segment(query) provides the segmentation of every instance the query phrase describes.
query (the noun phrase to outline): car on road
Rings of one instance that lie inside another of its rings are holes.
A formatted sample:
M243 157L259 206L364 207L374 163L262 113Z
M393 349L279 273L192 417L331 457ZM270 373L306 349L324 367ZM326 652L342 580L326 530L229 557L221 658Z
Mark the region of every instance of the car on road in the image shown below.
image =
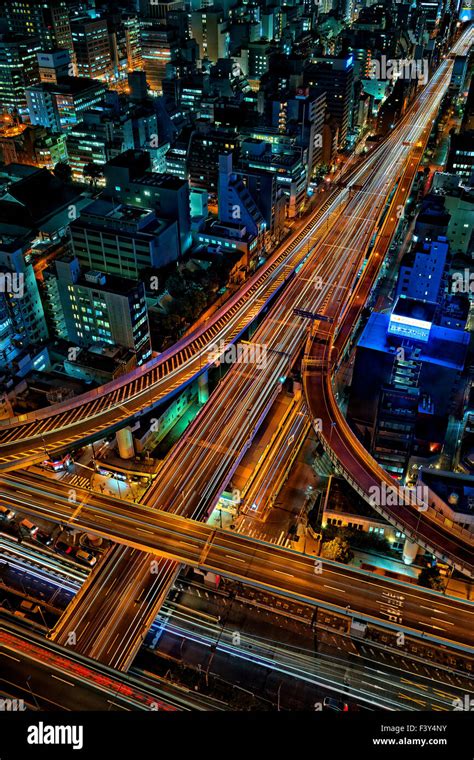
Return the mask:
M35 614L39 612L40 610L40 606L28 600L23 600L20 605L20 609L30 613Z
M15 512L7 507L2 505L1 507L0 505L0 516L1 516L6 520L12 520L15 515Z
M323 703L324 708L331 710L340 712L342 711L344 712L349 711L349 707L347 703L341 700L331 697L325 697Z
M73 546L63 541L59 540L57 541L56 541L54 545L54 549L59 553L65 555L71 555L73 551Z
M34 537L36 541L46 546L50 546L51 545L53 541L53 537L48 533L47 532L42 530L38 530Z
M31 537L35 537L35 536L38 531L38 526L37 526L31 522L28 518L23 518L19 524L21 528L22 528L27 532L29 533Z
M81 549L76 552L75 556L78 560L92 567L97 563L97 559L95 555L82 549Z

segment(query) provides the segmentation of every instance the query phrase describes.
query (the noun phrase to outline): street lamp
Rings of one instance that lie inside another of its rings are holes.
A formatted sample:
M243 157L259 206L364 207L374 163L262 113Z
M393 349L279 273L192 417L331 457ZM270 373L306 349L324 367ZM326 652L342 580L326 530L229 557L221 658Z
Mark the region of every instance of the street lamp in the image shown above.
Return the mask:
M30 683L31 677L31 673L26 679L26 684L31 694L35 704L38 710L41 710L35 695L33 691L32 690Z

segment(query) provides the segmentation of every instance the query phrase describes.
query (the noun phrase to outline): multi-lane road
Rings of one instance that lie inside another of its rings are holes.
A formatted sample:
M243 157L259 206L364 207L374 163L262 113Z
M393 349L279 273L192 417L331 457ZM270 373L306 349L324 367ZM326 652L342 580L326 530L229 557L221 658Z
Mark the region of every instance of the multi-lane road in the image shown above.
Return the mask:
M317 323L309 339L303 369L305 394L316 431L330 457L357 491L390 522L431 552L463 573L473 577L474 535L426 503L421 503L404 489L397 487L396 483L368 452L354 433L339 408L333 386L334 374L372 288L399 221L396 209L404 207L416 172L419 160L429 137L430 127L422 131L417 148L418 160L408 163L400 182L363 275L352 295L343 305L333 301L327 305L324 314L332 320ZM396 497L392 504L372 499L374 486L382 494L382 482ZM440 91L444 90L449 79L449 67L444 63L436 75ZM471 45L474 34L472 29L456 45L457 52L463 52ZM429 94L426 90L419 100L418 109L429 103Z
M52 451L78 444L130 419L136 414L170 398L211 366L216 345L227 344L241 335L292 275L308 253L308 242L318 225L330 225L336 221L338 209L344 204L348 191L337 189L329 192L311 213L239 291L235 294L208 320L161 354L141 367L106 384L67 401L0 421L0 470L18 469L43 459L45 450ZM355 167L343 174L347 182L358 171Z
M143 502L167 511L197 519L205 519L235 470L274 398L282 379L287 375L304 342L307 324L305 319L294 314L296 307L315 313L323 312L331 302L347 302L377 223L390 195L410 163L416 164L420 156L416 145L428 131L448 84L452 61L445 61L406 115L383 143L352 173L352 182L363 189L352 194L345 188L345 202L339 207L336 224L321 224L321 220L307 230L308 257L284 290L253 337L254 342L265 347L265 364L235 364L172 452ZM154 618L178 569L178 564L163 559L154 577L150 573L150 557L130 549L117 549L106 563L78 596L75 617L76 631L86 624L90 651L100 652L105 661L125 668L133 656L133 639L137 648L144 632ZM71 625L67 616L54 633L56 640L62 641ZM104 608L121 610L125 620L134 622L124 626L117 615L105 615Z
M414 105L385 141L351 175L351 182L363 188L352 195L347 188L339 191L294 240L284 246L279 277L285 281L284 268L295 272L295 261L288 265L288 256L295 253L300 266L252 339L266 350L264 363L236 363L170 455L144 500L143 504L186 517L204 520L235 470L304 343L307 325L304 319L294 314L294 307L321 314L333 302L346 302L362 265L367 247L388 198L409 163L417 160L416 145L430 125L447 85L451 63L446 60ZM85 652L117 667L127 667L168 591L179 567L176 561L164 559L151 566L149 553L117 546L93 573L77 597L74 608L56 629L53 637L61 643L73 629ZM23 421L3 431L5 436L11 435L12 453L8 466L30 452L24 434L38 445L39 425L46 439L61 418L52 416L52 428L43 428L47 418ZM86 412L87 431L91 433L97 416L102 414L102 396L96 395L91 416L85 406L74 406L63 413L75 416L77 426L82 426L81 410ZM160 377L155 377L148 390L142 387L149 375L140 371L138 395L143 406L151 405ZM128 403L124 385L105 414L130 414L135 401ZM269 298L266 291L245 296L247 306L256 315ZM189 362L201 361L207 338L200 335L200 348L187 348ZM174 364L161 379L165 383L181 382L175 353ZM266 547L267 562L262 559L262 572L268 572L275 548ZM140 547L148 545L149 524L142 523ZM112 536L117 530L117 519L110 517L107 533ZM66 417L64 436L71 434L71 417ZM214 322L212 341L220 340ZM171 555L189 561L184 554L176 552ZM241 558L228 556L236 566ZM290 577L288 572L278 570L278 575ZM23 430L16 440L14 430ZM226 546L217 549L225 555ZM115 423L105 419L106 426Z
M77 711L92 710L146 711L217 710L225 708L220 702L167 682L147 679L131 675L119 674L81 658L71 649L66 653L28 628L21 628L14 621L0 620L0 690L4 699L23 700L25 708L46 711L69 710Z
M16 480L5 500L10 505L43 517L47 514L65 524L79 525L98 534L108 535L118 542L129 543L142 549L130 557L120 546L107 555L84 583L101 589L97 603L87 608L81 590L62 616L60 628L65 642L72 630L75 634L75 651L88 653L101 661L111 645L107 635L102 638L99 620L108 631L111 617L114 625L121 623L120 631L129 628L135 632L135 609L139 606L150 577L179 562L213 571L239 581L381 625L419 635L447 645L452 642L474 656L472 631L474 604L335 563L310 556L228 531L216 530L206 524L144 506L81 490L77 494L77 505L72 505L60 484L54 483L52 504L49 490L40 490L44 479L26 476L23 487L19 488ZM143 551L148 551L144 587L137 592L134 575L143 572ZM115 583L121 584L122 573L126 583L123 599L118 602L114 593ZM121 634L122 646L135 647L134 643ZM110 580L110 566L113 562L114 575Z

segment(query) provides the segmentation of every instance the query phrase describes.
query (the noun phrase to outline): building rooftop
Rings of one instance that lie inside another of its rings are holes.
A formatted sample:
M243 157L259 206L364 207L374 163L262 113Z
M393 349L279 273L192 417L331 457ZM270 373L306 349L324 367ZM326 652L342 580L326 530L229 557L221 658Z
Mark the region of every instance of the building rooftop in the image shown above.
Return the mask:
M469 333L464 331L440 326L432 324L428 342L415 344L419 349L419 360L425 362L462 371L469 343ZM400 345L401 336L393 336L388 333L389 320L390 314L372 312L358 344L359 347L392 354L395 348Z
M419 479L426 485L441 499L452 509L456 512L470 515L474 515L474 476L467 475L463 473L456 473L434 469L422 468L419 472Z
M134 180L138 184L153 187L157 187L172 190L178 190L187 184L186 180L182 180L175 176L170 174L162 174L154 172L148 172Z
M11 184L8 189L8 195L24 207L23 213L27 212L33 223L39 223L56 213L62 208L76 200L80 195L78 188L71 185L67 185L46 169L39 169L22 179Z
M96 79L85 77L68 77L59 77L57 82L42 82L36 85L33 85L27 89L33 89L38 88L53 93L59 93L75 95L79 94L91 88L103 87L105 93L106 88L105 84Z
M437 304L426 301L421 301L406 297L400 295L394 307L393 314L400 316L432 323L437 308Z

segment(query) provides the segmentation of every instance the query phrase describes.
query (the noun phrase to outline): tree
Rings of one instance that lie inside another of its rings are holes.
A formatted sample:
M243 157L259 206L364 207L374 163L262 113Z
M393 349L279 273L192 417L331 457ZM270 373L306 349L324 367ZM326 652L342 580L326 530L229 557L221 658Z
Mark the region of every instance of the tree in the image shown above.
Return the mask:
M72 181L72 169L70 165L64 162L58 162L55 166L53 170L53 174L59 179L66 184L70 184Z
M83 173L84 177L89 179L89 183L92 188L92 185L97 186L98 179L103 176L103 166L92 162L90 162L84 166Z
M418 577L418 585L438 591L444 591L444 582L440 574L438 566L425 566L421 571Z
M336 537L333 540L323 543L322 550L322 557L346 564L350 562L354 555L351 549L349 542L342 538Z

